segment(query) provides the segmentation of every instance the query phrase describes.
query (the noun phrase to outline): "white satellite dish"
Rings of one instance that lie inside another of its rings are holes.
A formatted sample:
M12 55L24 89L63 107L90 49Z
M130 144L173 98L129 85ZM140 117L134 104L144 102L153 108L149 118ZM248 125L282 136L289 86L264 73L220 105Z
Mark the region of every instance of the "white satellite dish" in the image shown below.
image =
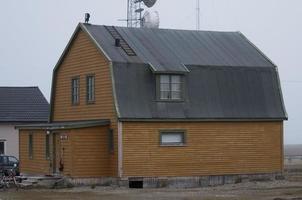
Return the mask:
M157 0L142 0L147 7L150 8L155 4Z
M144 15L142 19L142 27L147 28L159 28L160 21L159 17L159 13L156 11L151 11L153 12L146 11L144 14Z

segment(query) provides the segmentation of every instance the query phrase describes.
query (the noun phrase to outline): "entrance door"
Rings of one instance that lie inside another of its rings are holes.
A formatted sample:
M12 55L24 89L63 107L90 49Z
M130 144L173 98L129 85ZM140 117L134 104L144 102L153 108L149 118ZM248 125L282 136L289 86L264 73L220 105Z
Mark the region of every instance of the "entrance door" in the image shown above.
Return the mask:
M60 151L60 133L53 133L53 160L52 158L53 162L53 173L57 173L56 174L60 173L59 167L60 165L60 156L61 158Z

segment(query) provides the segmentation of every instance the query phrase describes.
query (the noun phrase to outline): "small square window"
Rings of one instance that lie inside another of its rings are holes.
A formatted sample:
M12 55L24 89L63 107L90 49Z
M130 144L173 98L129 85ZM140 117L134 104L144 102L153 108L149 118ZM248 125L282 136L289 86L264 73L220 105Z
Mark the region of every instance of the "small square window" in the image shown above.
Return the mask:
M160 132L160 145L165 146L181 146L185 144L185 133L181 131L162 131L164 132Z

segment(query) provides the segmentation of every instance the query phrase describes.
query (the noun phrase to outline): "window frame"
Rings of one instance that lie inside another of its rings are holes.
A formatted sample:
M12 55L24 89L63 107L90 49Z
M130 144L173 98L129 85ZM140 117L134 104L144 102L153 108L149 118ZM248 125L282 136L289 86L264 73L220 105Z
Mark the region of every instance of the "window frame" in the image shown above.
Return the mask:
M185 78L183 74L160 74L156 75L156 99L157 101L168 102L180 102L184 101L185 97ZM160 79L162 75L170 76L169 77L169 87L170 97L167 99L162 99L161 96L161 83ZM172 76L179 76L180 78L180 98L178 99L172 99L172 80Z
M110 154L113 154L114 152L114 129L109 128L108 131L108 150Z
M163 147L182 147L187 145L187 135L186 130L176 129L173 129L169 130L160 130L159 133L159 145ZM162 136L165 134L181 134L182 138L182 142L180 143L163 143L162 140Z
M75 105L79 105L80 103L80 76L74 76L76 77L72 77L71 80L71 104L75 106ZM78 83L77 88L77 101L75 101L74 96L75 98L74 91L74 84L73 84L75 80L79 81L76 83Z
M94 104L95 102L95 84L96 86L95 82L96 78L95 80L95 74L90 74L86 75L86 103L89 104ZM90 92L89 78L93 78L93 82L92 86L94 87L91 87L92 91L92 97L94 98L90 99L89 98L89 90Z
M28 138L28 155L29 159L33 159L34 149L34 143L33 145L34 141L34 138L33 133L29 133Z

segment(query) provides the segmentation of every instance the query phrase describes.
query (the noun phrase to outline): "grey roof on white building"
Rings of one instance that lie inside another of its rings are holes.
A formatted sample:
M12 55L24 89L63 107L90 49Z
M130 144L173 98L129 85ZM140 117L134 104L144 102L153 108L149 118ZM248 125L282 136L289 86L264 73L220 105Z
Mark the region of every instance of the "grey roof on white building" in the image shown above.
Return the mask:
M19 122L17 123L28 122L47 122L49 114L49 104L41 92L38 87L0 87L0 123L14 123Z

